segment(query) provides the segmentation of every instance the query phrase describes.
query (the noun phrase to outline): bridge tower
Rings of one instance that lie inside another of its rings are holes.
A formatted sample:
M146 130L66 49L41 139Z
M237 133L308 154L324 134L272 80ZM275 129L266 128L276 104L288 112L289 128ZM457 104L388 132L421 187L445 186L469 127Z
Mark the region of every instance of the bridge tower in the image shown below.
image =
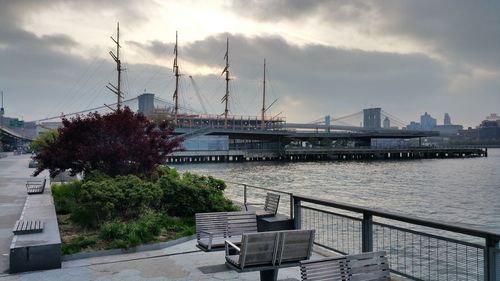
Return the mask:
M367 129L380 129L381 127L381 108L370 108L366 109L363 109L363 116L364 114L363 121L363 127Z
M326 116L325 117L325 121L326 131L329 132L330 132L331 118L331 117L332 116L328 115Z
M152 93L144 93L139 96L138 97L138 112L142 113L144 116L149 117L153 114L154 108L154 101L155 95Z

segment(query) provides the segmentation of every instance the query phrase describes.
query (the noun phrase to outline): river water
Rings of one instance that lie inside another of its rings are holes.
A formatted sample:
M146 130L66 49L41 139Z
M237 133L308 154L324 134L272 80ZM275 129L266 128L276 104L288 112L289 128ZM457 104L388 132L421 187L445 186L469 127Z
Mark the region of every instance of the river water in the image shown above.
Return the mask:
M213 176L221 179L281 190L298 194L322 198L369 207L374 207L423 218L428 218L451 223L462 223L500 233L500 149L489 149L489 155L485 158L366 161L293 162L259 162L174 165L178 170Z

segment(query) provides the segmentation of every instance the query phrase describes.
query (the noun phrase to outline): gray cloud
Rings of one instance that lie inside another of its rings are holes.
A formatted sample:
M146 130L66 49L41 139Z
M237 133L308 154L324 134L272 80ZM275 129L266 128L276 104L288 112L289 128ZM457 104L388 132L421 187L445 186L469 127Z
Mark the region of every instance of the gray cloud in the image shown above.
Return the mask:
M157 4L133 0L94 1L60 0L21 0L19 1L2 1L0 5L0 70L0 87L5 93L6 112L7 116L23 117L28 120L57 115L63 112L72 112L95 106L115 102L114 96L106 92L105 86L108 81L115 81L114 65L110 59L100 59L100 55L90 59L84 58L73 53L71 49L82 47L75 39L65 34L51 34L39 36L22 28L23 24L33 15L40 12L63 7L83 13L90 13L94 16L101 13L113 16L117 18L126 18L128 23L145 23L148 19L147 10ZM124 78L124 87L127 91L128 97L136 95L138 90L148 84L148 74L152 75L164 69L158 66L150 65L131 65L129 72L141 74L139 78L132 79L132 83ZM128 71L123 77L128 78Z
M440 95L448 82L447 71L441 63L422 54L405 55L393 53L369 52L358 50L342 49L318 45L300 47L287 43L282 37L247 37L240 35L230 35L230 46L231 70L235 78L234 84L238 91L235 95L240 104L247 104L253 114L257 114L261 91L262 61L266 56L273 87L276 96L284 100L298 100L309 103L310 109L300 109L315 115L309 117L336 112L351 113L371 105L396 105L400 103L414 102ZM187 44L181 49L182 59L196 64L222 68L226 36L222 34ZM222 77L209 77L218 80L207 84L215 88ZM295 119L299 118L300 112L286 112ZM144 45L144 51L156 52L150 45ZM214 54L221 54L217 59ZM206 77L200 79L206 81Z
M232 33L230 37L230 53L232 77L232 113L258 115L262 83L262 59L268 58L268 99L279 98L279 102L273 109L274 114L284 110L290 121L310 121L326 114L340 116L355 112L369 106L379 106L407 121L416 119L424 110L440 118L444 112L450 112L454 121L470 125L477 124L486 113L497 111L496 105L500 104L500 78L495 74L478 72L466 64L472 63L496 69L495 56L489 61L481 62L480 58L492 51L480 39L476 44L485 48L485 53L455 61L450 59L465 53L470 48L449 50L446 61L436 59L423 53L403 54L345 49L319 45L296 46L277 36L248 37ZM104 87L108 81L116 81L114 66L110 58L87 59L66 51L81 47L76 40L64 34L36 35L21 28L23 8L32 12L42 8L37 1L19 1L19 5L2 6L0 16L0 86L6 91L7 115L16 114L31 119L112 103L116 100ZM145 88L167 100L171 99L173 88L171 65L162 66L150 64L128 64L124 77L124 87L128 98L141 93ZM195 65L223 68L226 35L219 34L194 42L181 42L180 63L187 61ZM222 105L218 102L224 91L223 78L217 74L195 77L212 113L222 113ZM278 20L306 19L312 12L326 13L334 7L322 1L314 2L312 6L303 7L301 2L286 1L279 5L297 4L284 12L270 4L267 10L274 12ZM378 11L376 6L354 1L337 1L343 6L335 11L336 17L347 22L350 17L365 20ZM123 48L130 48L159 57L168 58L173 52L173 42L152 41L146 42L127 41ZM426 40L436 47L444 48L452 39L435 40L446 28L427 38L424 31L399 31L395 24L382 26L393 34ZM200 108L188 76L188 72L181 79L181 101L184 106ZM395 7L387 10L387 17L403 9ZM259 13L247 7L257 17ZM469 104L479 104L475 108Z
M145 51L157 57L170 57L173 53L175 43L168 43L162 42L158 40L153 40L145 43L138 42L134 41L126 41L126 44L130 47Z
M430 47L433 51L446 58L452 63L463 63L500 71L500 53L498 49L500 45L500 1L457 1L453 0L437 1L403 1L383 0L366 2L357 0L347 1L343 0L329 1L318 0L314 1L248 1L233 1L233 7L238 14L243 16L252 17L260 21L286 21L293 24L301 24L301 19L318 18L324 24L329 25L334 28L342 24L356 27L361 33L373 34L383 36L394 36L402 40L417 40L422 45Z
M234 98L232 109L235 114L258 114L260 103L263 58L267 57L270 80L268 90L281 100L275 108L275 113L284 110L291 120L312 120L326 114L340 116L355 112L369 106L380 106L405 120L416 120L423 111L428 111L441 119L443 112L449 112L457 122L480 121L485 111L495 111L494 105L488 104L481 108L463 110L463 106L483 97L500 103L500 96L491 92L500 85L495 76L479 78L467 68L447 64L421 53L403 54L345 49L319 45L310 45L301 47L288 43L281 37L248 37L241 35L230 35L230 53L232 74L235 78L233 82ZM181 43L181 59L202 66L219 67L222 71L226 35L221 34L190 43ZM217 101L223 92L223 77L211 75L204 77L196 77L204 87L205 94L213 100L212 107L216 108L221 107ZM165 43L155 42L136 46L146 52L161 53L172 48ZM461 77L466 85L453 89L456 77ZM481 81L481 86L471 81Z

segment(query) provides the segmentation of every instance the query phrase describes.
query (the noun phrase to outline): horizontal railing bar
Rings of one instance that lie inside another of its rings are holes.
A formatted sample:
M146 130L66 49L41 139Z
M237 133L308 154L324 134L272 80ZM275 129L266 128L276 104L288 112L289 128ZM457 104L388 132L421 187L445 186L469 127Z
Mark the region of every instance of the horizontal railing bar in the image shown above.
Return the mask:
M500 241L500 233L495 233L471 227L466 227L453 224L436 221L428 219L424 219L416 217L412 217L407 215L395 213L373 208L368 208L355 205L310 197L307 197L298 195L294 195L294 198L302 201L345 210L354 212L371 214L371 215L393 220L395 220L428 227L450 231L477 237L493 239L493 240Z
M346 218L358 221L362 221L362 219L361 218L357 218L352 216L341 214L328 211L322 210L308 206L301 205L300 208L308 209L320 212L329 214Z
M335 251L333 252L338 253L342 255L348 255L348 253L344 252L334 248L328 246L320 243L318 242L313 242L314 245L320 246L328 250Z
M397 270L391 269L389 267L389 271L391 271L391 272L401 276L412 280L423 281L424 281L424 279L420 279L415 277L416 276L409 275L403 272Z
M270 191L283 194L289 195L293 195L293 193L287 192L282 191L269 188L267 188L256 186L250 185L245 183L241 183L229 181L225 180L226 183L234 184L239 185L246 185L248 187L254 188L267 191Z
M459 244L467 246L473 247L484 250L486 246L465 241L441 236L427 233L406 228L391 225L383 223L377 222L373 222L374 225L382 226L385 227L405 232L414 234L428 237L445 241Z

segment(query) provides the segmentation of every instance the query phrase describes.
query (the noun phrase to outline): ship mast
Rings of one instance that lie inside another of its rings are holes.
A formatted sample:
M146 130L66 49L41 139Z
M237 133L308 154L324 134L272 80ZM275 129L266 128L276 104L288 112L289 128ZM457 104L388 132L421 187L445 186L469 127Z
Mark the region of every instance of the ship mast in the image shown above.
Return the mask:
M109 83L106 87L111 91L117 95L117 110L120 110L123 96L121 90L121 71L123 70L121 66L120 53L120 47L121 47L119 42L119 21L117 24L117 37L116 41L112 36L111 38L116 45L116 56L111 50L109 53L116 63L118 75L117 80L117 86L112 85L114 84Z
M221 102L225 102L224 119L224 128L228 128L228 122L227 118L228 114L228 110L229 92L229 79L230 81L229 74L229 40L227 37L226 48L226 52L225 57L226 61L226 65L222 73L222 74L226 73L226 79L225 77L226 83L226 92L221 101Z
M265 129L265 113L266 109L265 102L266 94L265 96L266 86L266 59L264 59L263 85L263 100L261 118L261 129Z
M1 93L1 97L0 114L0 127L3 127L3 121L4 111L5 113L4 108L4 94L2 89Z
M173 70L175 74L176 79L175 90L173 97L174 101L175 101L174 114L174 124L177 124L178 111L179 107L178 98L178 92L179 76L180 76L179 72L179 68L177 60L178 56L178 34L176 30L176 41L174 51L175 56L174 61Z

